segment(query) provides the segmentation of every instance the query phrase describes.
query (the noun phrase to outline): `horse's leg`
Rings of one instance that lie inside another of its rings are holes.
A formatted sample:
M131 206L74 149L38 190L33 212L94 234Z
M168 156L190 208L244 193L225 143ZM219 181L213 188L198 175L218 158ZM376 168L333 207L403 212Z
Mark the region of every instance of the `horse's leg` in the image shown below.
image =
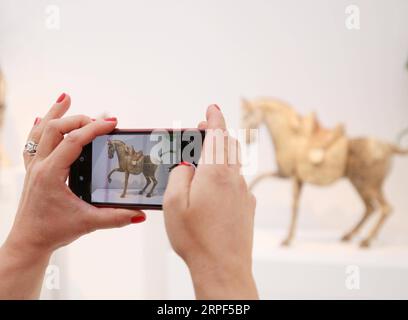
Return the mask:
M298 178L294 178L293 181L293 200L292 213L290 226L288 234L286 238L282 243L283 246L289 246L294 236L297 220L299 204L299 202L301 191L303 184Z
M153 185L150 190L146 196L149 197L151 197L154 189L156 186L158 182L155 176L155 173L157 169L157 165L153 165L153 164L150 166L148 166L146 172L143 173L147 176L148 176L153 183Z
M358 233L361 228L372 214L374 212L375 208L373 199L369 191L365 190L361 187L357 185L356 184L356 189L363 201L365 206L365 211L363 215L357 224L348 232L343 236L341 240L345 242L350 240Z
M150 184L151 183L150 178L151 177L145 176L146 180L146 183L143 189L139 191L139 195L143 194L146 189Z
M122 172L124 171L120 168L115 168L117 169L114 169L108 174L107 179L108 177L108 182L111 183L112 179L111 180L111 175L115 172Z
M360 246L365 248L370 246L372 240L377 236L380 229L383 225L385 221L392 211L392 209L388 202L385 198L381 189L380 189L376 192L375 196L377 201L379 202L380 206L381 215L380 218L369 233L369 234L360 244Z
M129 173L127 170L125 173L125 178L124 189L122 195L119 197L124 198L126 195L127 189L128 187Z
M149 192L146 196L149 197L151 197L154 189L158 183L157 179L154 177L156 176L152 176L150 177L153 182L153 185Z

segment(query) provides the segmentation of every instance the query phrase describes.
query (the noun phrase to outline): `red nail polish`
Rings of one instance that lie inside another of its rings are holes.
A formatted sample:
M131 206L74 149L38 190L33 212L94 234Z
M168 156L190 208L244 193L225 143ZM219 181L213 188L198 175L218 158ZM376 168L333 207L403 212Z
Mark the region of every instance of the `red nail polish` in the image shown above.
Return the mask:
M193 164L185 161L183 161L179 163L179 166L186 166L195 167Z
M64 93L62 93L57 100L56 103L61 103L65 98L66 94Z
M144 222L146 220L145 216L136 216L131 218L131 223L134 224Z
M38 125L40 123L41 119L42 118L37 117L34 122L34 126Z
M117 118L116 117L113 117L109 118L105 118L104 121L112 122L116 122L117 120Z
M96 119L95 118L91 118L91 121L96 121Z
M219 106L217 104L213 104L214 108L215 107L220 111L221 111Z

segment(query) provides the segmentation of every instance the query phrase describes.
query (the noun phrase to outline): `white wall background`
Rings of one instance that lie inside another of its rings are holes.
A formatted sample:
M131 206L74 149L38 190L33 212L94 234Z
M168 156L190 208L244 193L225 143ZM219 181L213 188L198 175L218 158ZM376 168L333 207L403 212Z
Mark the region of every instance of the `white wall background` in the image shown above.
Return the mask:
M219 103L231 128L239 127L239 97L275 96L290 101L302 114L316 109L323 123L330 127L339 122L345 122L350 136L369 135L393 141L400 130L408 126L408 73L405 67L408 56L408 2L404 0L320 0L298 1L293 0L215 1L127 1L105 2L93 0L50 1L0 0L0 62L8 81L8 110L4 141L16 165L21 164L20 151L34 119L44 113L62 91L70 93L73 101L70 113L85 113L95 117L104 112L119 117L119 127L167 127L177 121L181 126L191 127L203 119L206 106L211 103ZM61 253L63 282L59 297L109 298L159 298L179 295L177 289L166 284L173 266L167 259L169 246L165 235L161 213L149 213L148 223L121 230L99 232L79 240ZM329 232L331 241L324 238L321 242L334 241L361 215L362 207L357 196L345 180L326 189L307 187L302 198L299 229L312 234L312 240L301 234L297 243L317 240L320 231ZM270 181L256 188L258 207L256 219L257 233L256 251L277 252L277 243L259 235L274 229L283 234L289 218L290 186L288 182ZM407 246L408 208L406 192L408 185L408 158L397 158L386 186L388 197L396 210L384 229L377 244ZM258 282L265 297L310 297L310 287L303 287L299 281L292 291L269 290L275 283L272 274L259 273ZM354 3L361 9L361 30L348 30L345 26L345 7ZM260 171L273 168L273 152L264 130L261 139L263 146ZM47 29L47 7L56 5L60 12L60 29ZM379 254L376 247L369 253L380 260L393 258ZM282 271L280 279L293 279L293 273ZM366 297L373 296L377 290L373 288L364 293ZM255 260L255 268L262 269L261 260ZM324 283L328 277L313 282ZM176 284L182 278L172 277Z

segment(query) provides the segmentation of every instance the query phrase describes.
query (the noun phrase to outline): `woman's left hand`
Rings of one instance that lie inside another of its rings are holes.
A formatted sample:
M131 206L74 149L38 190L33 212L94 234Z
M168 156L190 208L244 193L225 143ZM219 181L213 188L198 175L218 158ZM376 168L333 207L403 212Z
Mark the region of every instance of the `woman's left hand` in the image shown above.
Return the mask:
M24 158L27 172L18 210L13 227L2 249L7 251L9 255L25 261L40 260L47 261L52 252L58 248L68 244L83 235L99 229L122 227L129 224L145 221L145 215L142 211L121 209L98 208L91 205L78 198L69 188L66 183L72 163L79 157L83 147L89 143L98 136L110 133L117 125L116 118L92 121L88 116L79 115L62 118L70 106L70 97L64 94L52 107L46 116L42 120L37 119L28 139L38 143L37 151L34 156L24 151Z

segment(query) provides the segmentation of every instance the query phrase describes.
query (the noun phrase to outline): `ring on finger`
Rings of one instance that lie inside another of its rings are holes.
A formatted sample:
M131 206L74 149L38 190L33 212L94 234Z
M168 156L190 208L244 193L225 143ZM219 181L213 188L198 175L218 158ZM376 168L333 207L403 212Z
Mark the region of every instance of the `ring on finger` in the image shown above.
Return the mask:
M26 144L24 150L28 155L33 156L36 154L38 146L38 143L35 142L31 140L28 140Z

